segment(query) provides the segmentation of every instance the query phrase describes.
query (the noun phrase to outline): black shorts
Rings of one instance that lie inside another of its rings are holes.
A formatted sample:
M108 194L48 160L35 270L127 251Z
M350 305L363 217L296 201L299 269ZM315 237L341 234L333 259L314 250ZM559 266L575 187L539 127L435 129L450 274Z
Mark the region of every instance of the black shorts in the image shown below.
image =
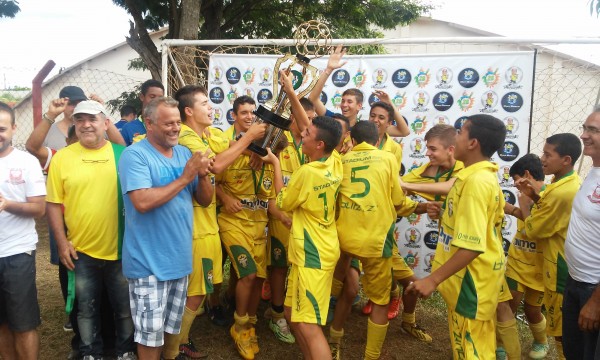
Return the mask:
M39 306L37 298L35 250L30 253L23 253L1 258L0 259L0 324L7 324L10 330L16 332L24 332L36 329L41 323Z

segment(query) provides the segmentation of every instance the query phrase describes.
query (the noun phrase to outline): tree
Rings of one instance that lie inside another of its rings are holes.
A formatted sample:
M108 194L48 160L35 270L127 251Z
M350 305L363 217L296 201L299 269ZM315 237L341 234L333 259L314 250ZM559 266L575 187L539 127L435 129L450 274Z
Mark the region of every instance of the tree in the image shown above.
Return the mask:
M19 11L20 11L20 7L18 5L18 1L14 0L0 0L0 18L14 18Z
M227 0L112 0L115 4L126 9L133 18L127 40L128 44L139 54L155 79L161 79L161 58L148 33L167 25L169 29L166 39L228 39L255 38L292 38L294 27L305 21L313 19L321 21L329 26L334 38L369 38L382 37L374 27L392 29L399 25L405 25L415 20L432 7L415 0Z

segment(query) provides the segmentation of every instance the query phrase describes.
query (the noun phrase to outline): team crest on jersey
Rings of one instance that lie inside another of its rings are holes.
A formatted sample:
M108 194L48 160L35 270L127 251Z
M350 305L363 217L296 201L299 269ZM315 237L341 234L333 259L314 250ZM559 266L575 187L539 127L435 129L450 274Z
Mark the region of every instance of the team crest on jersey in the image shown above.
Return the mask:
M352 79L355 85L355 87L360 88L363 86L366 80L366 72L363 70L358 70L354 77Z
M410 268L414 270L419 264L419 259L418 252L413 253L410 249L407 254L404 258L405 262Z
M408 222L413 226L419 223L420 219L421 219L421 215L419 214L413 213L408 216L407 217Z
M12 168L10 169L9 170L9 178L7 182L12 185L17 185L25 183L25 182L23 178L23 169L19 168Z
M419 88L424 88L429 83L431 75L430 76L429 69L426 69L420 68L419 71L415 77L415 82Z
M207 282L211 285L213 285L213 272L214 271L210 270L207 275Z
M587 196L590 202L594 203L595 204L599 204L600 202L600 184L597 184L597 185L592 194Z
M438 83L435 87L439 89L448 89L453 87L450 83L452 81L453 73L451 69L447 67L442 67L444 68L439 69L436 75L436 76Z
M247 254L241 254L237 257L237 261L239 265L243 267L241 268L246 268L248 265L248 259L246 255Z
M247 68L243 75L243 78L245 82L247 85L251 85L254 82L255 78L255 69L253 68Z
M420 135L427 129L427 125L426 116L417 116L415 120L411 123L411 128L415 134Z
M505 79L507 83L508 84L503 87L506 89L518 89L522 88L522 84L521 86L520 83L523 77L523 73L521 69L519 67L513 66L512 65L505 73Z
M219 85L222 84L222 80L221 82L222 76L222 70L219 66L215 66L212 70L213 77L213 81L211 81L211 84Z
M263 185L266 190L270 190L272 185L272 179L268 177L265 177L263 180Z
M428 253L424 258L425 263L426 267L424 270L425 272L430 273L431 273L432 269L432 267L435 257L435 253Z
M483 107L480 111L480 112L485 113L494 113L498 111L499 110L495 109L496 106L498 102L498 96L495 92L490 90L491 91L487 91L482 95L481 100Z
M280 259L282 255L282 251L279 247L275 247L273 250L275 260L279 260Z
M417 228L411 227L405 233L405 237L406 243L403 245L408 248L420 248L421 233L420 232Z
M412 110L415 112L426 112L430 109L426 106L428 106L430 98L429 94L425 91L418 91L418 92L414 94L413 99L415 106Z
M497 67L494 71L494 69L490 67L487 71L483 76L483 81L487 87L492 88L497 84L500 78L500 74L499 76Z
M373 76L372 74L374 84L372 87L376 89L381 89L386 87L385 83L387 79L387 73L384 69L380 68L379 68L374 71Z

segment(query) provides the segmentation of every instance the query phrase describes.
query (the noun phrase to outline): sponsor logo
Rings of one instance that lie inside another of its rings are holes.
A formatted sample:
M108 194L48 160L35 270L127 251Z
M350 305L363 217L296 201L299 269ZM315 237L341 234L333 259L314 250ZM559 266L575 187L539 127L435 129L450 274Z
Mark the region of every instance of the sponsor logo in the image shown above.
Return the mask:
M374 72L372 76L374 84L372 87L376 89L381 89L386 87L385 83L387 80L387 73L384 69L380 68L379 68L374 71Z
M453 103L453 98L451 94L447 92L443 91L436 94L433 98L433 107L439 111L446 111L452 107Z
M485 74L484 74L482 79L485 85L489 88L493 88L498 82L500 78L500 74L499 76L497 67L494 71L494 69L490 67Z
M239 69L235 67L230 67L226 72L226 78L230 85L231 84L236 84L240 81L241 75Z
M407 102L406 92L403 93L397 92L393 99L391 100L395 107L399 110L403 109Z
M233 117L233 109L229 109L226 114L226 119L229 124L232 125L235 121Z
M231 85L230 90L227 95L227 97L228 101L232 104L239 95L238 96L237 89Z
M425 272L430 273L431 273L432 269L432 267L435 257L435 253L428 253L424 258L425 263L426 267L424 270Z
M348 84L350 80L350 76L348 72L346 70L340 69L334 72L332 76L332 83L337 87L344 87Z
M265 88L258 91L257 101L261 104L263 104L267 102L272 99L273 96L271 91L270 90Z
M436 248L439 237L439 235L438 231L430 231L425 234L424 239L424 243L427 248L435 250Z
M443 115L438 115L433 119L432 124L434 126L439 124L441 125L445 125L449 124L449 120L447 116Z
M216 125L216 123L221 124L221 119L223 114L221 109L219 108L214 108L213 111L213 121Z
M454 126L457 129L461 129L464 124L464 122L469 118L465 116L459 118L455 121Z
M501 185L506 186L510 186L512 182L512 179L509 173L510 169L510 166L502 166L499 170L499 180Z
M266 67L261 69L260 74L261 74L260 79L259 85L262 86L271 86L272 84L272 71L270 68Z
M510 116L503 118L507 133L506 134L507 139L508 138L513 138L513 139L518 137L517 132L517 131L519 127L519 123L516 117Z
M521 82L523 78L523 74L522 70L518 67L517 66L513 66L509 68L508 68L506 72L505 73L505 79L507 83L504 87L506 89L518 89L522 88Z
M368 102L371 107L373 103L377 102L381 101L380 100L377 95L373 93L374 94L369 95Z
M358 70L354 77L352 78L353 82L354 83L356 88L361 88L364 84L366 80L366 74L364 70Z
M509 92L502 97L501 101L501 105L504 110L511 113L520 110L523 105L523 99L520 94L519 94L515 92Z
M222 70L220 67L216 66L212 68L213 81L211 81L211 84L219 85L222 84Z
M328 97L326 93L323 91L322 91L320 96L320 100L323 104L327 104Z
M255 97L255 93L253 89L250 87L248 87L244 89L244 95L248 96L249 97L253 98Z
M465 88L471 88L475 86L478 82L479 80L479 75L477 71L475 69L471 68L466 68L462 70L461 70L459 74L458 75L458 81L461 86Z
M420 135L425 132L426 128L427 130L427 125L426 116L417 116L410 126L414 133L418 135Z
M430 76L429 69L426 69L420 68L419 71L415 77L415 82L419 88L424 88L429 83L431 75Z
M415 103L415 108L411 109L415 112L425 112L429 110L427 106L429 103L430 98L428 93L424 91L419 91L414 94L413 99L414 105Z
M498 101L498 97L496 93L492 90L484 92L481 98L481 102L483 107L480 111L480 112L485 113L493 113L497 112L496 106Z
M470 110L473 106L475 102L475 100L473 96L473 92L470 92L464 91L461 97L457 101L460 108L463 112Z
M419 259L418 252L413 253L410 249L407 254L404 258L404 259L406 263L410 268L414 270L418 265L419 263Z
M423 138L417 137L416 137L411 140L410 147L412 152L409 157L416 158L424 158L425 156L424 154L426 150L425 142Z
M392 82L396 87L400 88L404 88L410 84L412 77L411 73L408 70L404 69L398 69L393 73L392 78Z
M420 214L413 213L408 216L407 217L407 221L413 226L419 223L421 216Z
M224 99L224 95L223 90L219 87L215 87L210 90L209 95L210 100L215 104L220 104Z
M517 144L511 141L506 141L499 151L498 150L498 155L503 161L508 162L516 160L519 155L519 148Z
M410 248L419 248L420 246L421 234L419 230L417 228L411 227L405 233L405 238L406 242L403 246Z
M330 100L332 105L333 106L337 109L339 109L341 104L342 99L342 95L341 92L337 91L336 92Z
M436 78L438 83L435 87L439 89L447 89L452 88L451 82L453 77L453 73L451 69L447 67L441 67L436 74Z
M255 78L255 72L254 68L249 68L244 72L243 77L244 80L247 85L251 85L254 82Z
M514 205L516 201L516 197L515 196L511 191L504 189L502 191L505 201L506 202L512 204L510 205Z

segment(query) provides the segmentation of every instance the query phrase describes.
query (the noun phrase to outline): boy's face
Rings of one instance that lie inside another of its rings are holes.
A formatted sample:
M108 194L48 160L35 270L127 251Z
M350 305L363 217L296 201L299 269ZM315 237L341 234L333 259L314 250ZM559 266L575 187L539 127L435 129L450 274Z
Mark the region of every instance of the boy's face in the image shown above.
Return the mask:
M342 114L350 119L356 117L358 113L362 107L362 104L357 102L355 95L344 95L341 102L340 107Z
M194 102L192 108L186 108L186 113L188 112L193 118L195 122L201 125L208 126L212 125L212 108L208 101L208 99L205 94L201 93L194 94Z
M566 156L561 156L555 150L556 145L545 143L543 150L543 154L541 159L544 175L553 175L561 172L565 167L570 165L570 157Z
M456 139L456 143L455 147L454 156L457 160L463 161L468 151L470 139L469 136L470 121L467 120L460 129L457 130Z
M438 166L446 162L451 159L454 153L454 146L445 147L442 141L438 138L432 138L427 141L427 150L426 155L429 159L432 166Z
M312 123L302 133L303 152L307 154L310 157L323 146L323 141L317 140L318 130Z
M388 112L383 108L379 106L371 108L369 117L369 121L374 123L377 127L379 137L381 137L386 131L390 121Z
M246 132L250 127L255 119L254 111L256 108L255 104L248 103L244 103L239 105L237 112L233 112L232 115L235 121L241 129L242 132Z

